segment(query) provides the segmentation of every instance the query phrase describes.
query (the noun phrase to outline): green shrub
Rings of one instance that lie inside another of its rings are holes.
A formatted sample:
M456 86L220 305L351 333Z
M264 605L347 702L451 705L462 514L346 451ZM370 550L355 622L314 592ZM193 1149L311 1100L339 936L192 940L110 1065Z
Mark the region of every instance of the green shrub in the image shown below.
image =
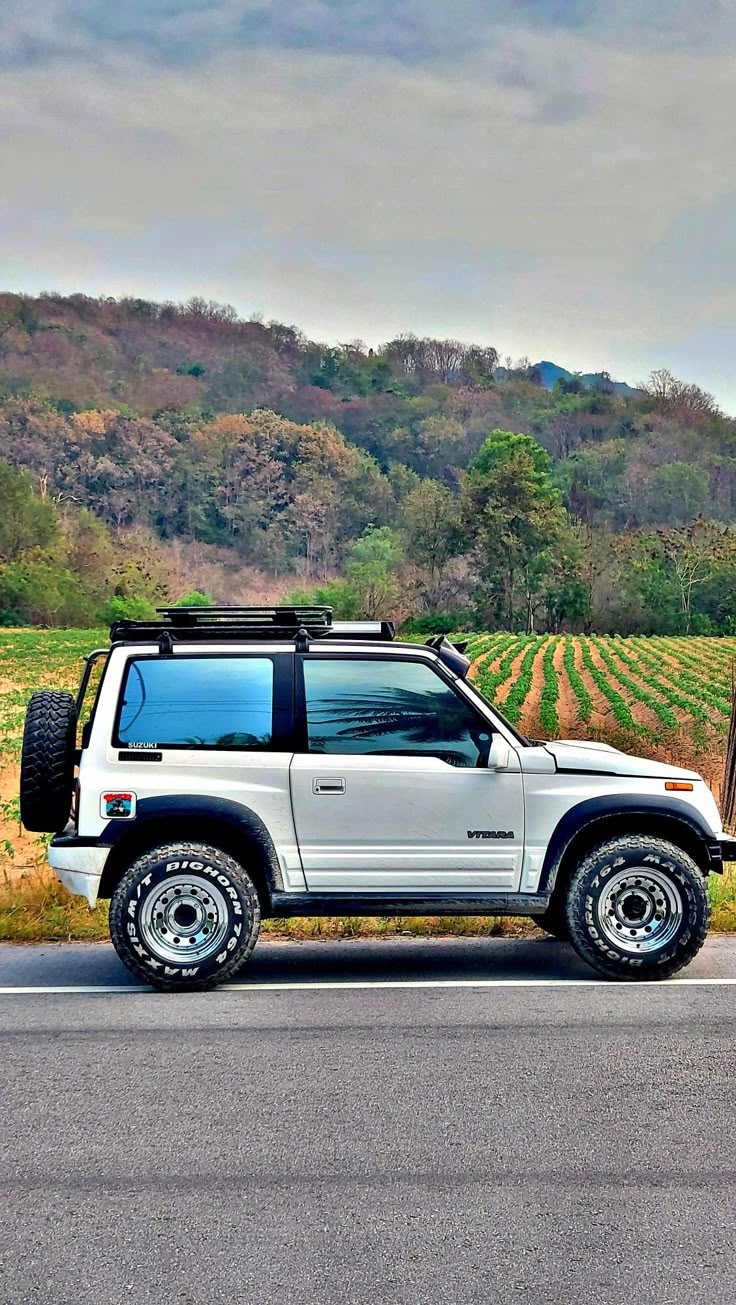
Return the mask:
M19 559L0 568L0 618L3 624L27 624L69 626L89 626L93 616L92 605L81 579L62 564L50 557L42 555Z
M116 595L107 600L99 612L100 620L105 624L124 619L142 620L154 618L156 614L154 606L147 599L135 596L127 597Z
M213 599L201 591L194 590L176 600L174 606L179 607L208 607L213 605Z
M470 631L474 630L474 618L471 609L461 609L456 611L444 612L437 611L423 613L408 619L402 626L402 633L431 635L436 634L449 634L458 630Z

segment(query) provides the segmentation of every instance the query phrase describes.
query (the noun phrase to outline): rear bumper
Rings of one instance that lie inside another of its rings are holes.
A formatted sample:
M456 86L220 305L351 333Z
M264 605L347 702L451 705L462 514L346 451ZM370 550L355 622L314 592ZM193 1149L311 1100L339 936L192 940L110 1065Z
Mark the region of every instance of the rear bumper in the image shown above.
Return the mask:
M62 834L53 839L48 849L48 861L59 879L70 893L85 897L90 907L94 907L97 899L101 877L111 848L99 845L98 840L81 838L75 835Z

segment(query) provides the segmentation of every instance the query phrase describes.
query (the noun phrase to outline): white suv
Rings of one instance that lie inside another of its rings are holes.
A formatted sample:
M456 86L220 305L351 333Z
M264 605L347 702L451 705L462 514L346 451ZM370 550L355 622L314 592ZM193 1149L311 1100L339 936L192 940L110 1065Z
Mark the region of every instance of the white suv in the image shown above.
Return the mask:
M71 893L110 898L110 934L120 957L133 974L164 990L206 988L231 977L253 951L262 917L310 915L527 914L550 933L567 939L596 970L615 978L663 978L687 964L704 942L708 921L707 878L736 847L727 842L714 799L699 775L589 742L538 742L522 737L468 680L464 649L439 636L422 646L394 641L392 624L333 622L330 608L169 608L151 622L119 621L111 629L112 647L90 653L78 697L48 690L34 694L28 707L21 774L21 814L27 829L59 832L49 846L49 861ZM77 748L77 730L93 662L105 659L94 703Z

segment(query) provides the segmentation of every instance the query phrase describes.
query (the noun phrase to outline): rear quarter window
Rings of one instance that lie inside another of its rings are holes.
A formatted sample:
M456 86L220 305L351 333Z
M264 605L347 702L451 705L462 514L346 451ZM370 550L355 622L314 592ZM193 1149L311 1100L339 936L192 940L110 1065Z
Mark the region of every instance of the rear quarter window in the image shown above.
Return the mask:
M175 657L132 658L127 665L118 712L114 744L123 748L204 748L228 750L256 750L269 748L273 740L273 702L274 668L272 659L263 657Z

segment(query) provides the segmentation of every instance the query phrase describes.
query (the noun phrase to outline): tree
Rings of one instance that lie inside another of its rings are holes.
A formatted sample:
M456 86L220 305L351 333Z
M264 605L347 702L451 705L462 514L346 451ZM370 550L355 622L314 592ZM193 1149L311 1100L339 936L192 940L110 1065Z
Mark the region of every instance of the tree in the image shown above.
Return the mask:
M115 549L109 530L89 509L82 508L78 513L67 515L64 520L64 529L66 538L65 561L71 572L80 577L91 602L96 609L104 600L111 588L111 579L115 563Z
M640 388L653 399L657 407L672 410L690 417L711 417L720 415L720 410L713 396L695 384L683 382L675 377L668 368L653 370L648 380Z
M617 536L612 550L620 562L617 572L618 605L614 613L617 627L625 633L633 629L644 629L647 633L693 632L709 633L718 628L728 628L731 598L736 578L736 534L733 530L700 518L684 527L643 530Z
M408 556L417 569L423 606L428 609L438 608L446 604L449 597L446 580L450 564L462 550L462 532L458 500L445 487L432 480L425 480L413 489L404 500L402 513Z
M439 381L449 384L461 384L484 386L493 384L493 374L498 362L498 352L491 346L468 345L451 339L420 338L412 334L404 334L387 343L380 352L398 374L425 384L432 381Z
M58 530L57 511L52 503L36 497L29 476L0 461L0 501L2 508L0 515L0 562L13 562L33 547L44 548L55 538Z
M685 462L674 462L657 467L653 477L651 491L650 519L667 526L681 526L698 518L707 508L710 490L709 476L703 468Z
M258 411L247 417L240 414L219 416L202 431L206 459L210 469L209 477L213 492L213 512L209 522L210 540L233 543L243 554L259 551L266 542L265 534L275 516L286 509L289 499L285 463L297 440L299 428L269 412Z
M467 458L467 436L463 424L456 419L437 414L424 419L404 438L402 450L408 463L421 474L432 477L441 476L448 467L463 465Z
M554 563L554 551L567 524L566 514L550 476L550 457L529 435L496 430L486 440L471 465L462 486L462 512L465 531L473 553L483 601L492 620L502 619L513 629L521 602L527 632L534 631L536 607Z
M580 629L589 619L592 595L590 575L586 564L585 537L579 528L566 525L561 528L552 551L552 564L545 577L544 588L544 600L546 611L546 626L548 630L558 631L565 625Z
M301 606L322 605L331 607L336 618L347 620L355 620L365 614L361 611L360 595L355 585L345 578L339 578L327 582L313 590L299 589L290 593L285 601L289 605Z
M621 495L622 480L626 470L629 453L625 441L621 439L579 449L572 453L557 465L554 477L555 482L562 491L569 513L588 530L606 518L618 505Z
M354 544L346 567L347 577L358 596L360 615L368 619L382 619L393 612L401 592L397 572L402 556L401 542L396 532L389 527L368 527Z
M315 591L300 590L290 596L289 601L299 604L324 603L333 607L335 614L344 619L382 619L393 615L401 593L397 572L403 558L401 542L396 532L385 527L368 527L354 544L347 562L345 578L336 579L318 587Z
M347 505L351 497L351 483L359 471L359 454L345 443L344 439L334 427L325 425L300 427L291 472L290 496L291 500L286 516L289 522L291 537L298 542L297 564L307 578L320 577L325 579L335 563L340 542L346 532Z
M448 612L468 607L468 567L475 567L476 619L606 629L678 629L688 623L675 566L655 531L683 529L705 514L727 525L736 524L736 426L705 391L659 368L641 391L622 391L605 376L573 377L547 391L525 357L498 368L496 350L453 340L404 335L372 350L359 340L317 343L284 323L239 319L232 308L199 298L181 304L103 297L0 293L0 460L28 474L23 510L0 481L3 505L11 504L0 525L0 567L31 560L78 575L92 613L119 587L118 597L172 598L197 583L216 595L279 597L282 585L332 586L341 575L340 603L364 601L347 576L353 546L370 525L399 531L407 558L389 569L385 600L395 607L411 591L418 619L438 603ZM490 430L523 431L553 458L547 469L575 528L574 548L563 533L548 543L555 505L547 499L542 522L539 483L527 484L514 458L503 458L481 510L465 512L471 491L456 492ZM692 580L690 629L736 629L731 564L718 561L708 578ZM64 620L72 599L55 604L49 570L35 571L36 580L47 588L44 612ZM635 566L616 547L616 538L637 536ZM131 531L139 535L141 570L129 568ZM460 510L461 538L453 540L453 501ZM580 616L581 573L588 593Z
M687 526L657 532L664 556L669 564L677 583L686 634L691 634L693 599L695 589L709 580L719 566L736 557L736 539L734 532L700 518Z
M676 586L668 571L656 533L649 530L634 530L601 535L600 542L602 553L596 579L595 621L586 622L586 631L612 628L623 634L638 632L653 634L678 628L678 598Z
M91 616L89 600L80 578L57 561L42 554L35 556L31 554L0 568L0 624L85 625Z
M110 583L114 596L130 599L144 599L155 605L167 599L171 584L171 568L169 556L157 538L143 527L122 532L119 536L110 578Z

